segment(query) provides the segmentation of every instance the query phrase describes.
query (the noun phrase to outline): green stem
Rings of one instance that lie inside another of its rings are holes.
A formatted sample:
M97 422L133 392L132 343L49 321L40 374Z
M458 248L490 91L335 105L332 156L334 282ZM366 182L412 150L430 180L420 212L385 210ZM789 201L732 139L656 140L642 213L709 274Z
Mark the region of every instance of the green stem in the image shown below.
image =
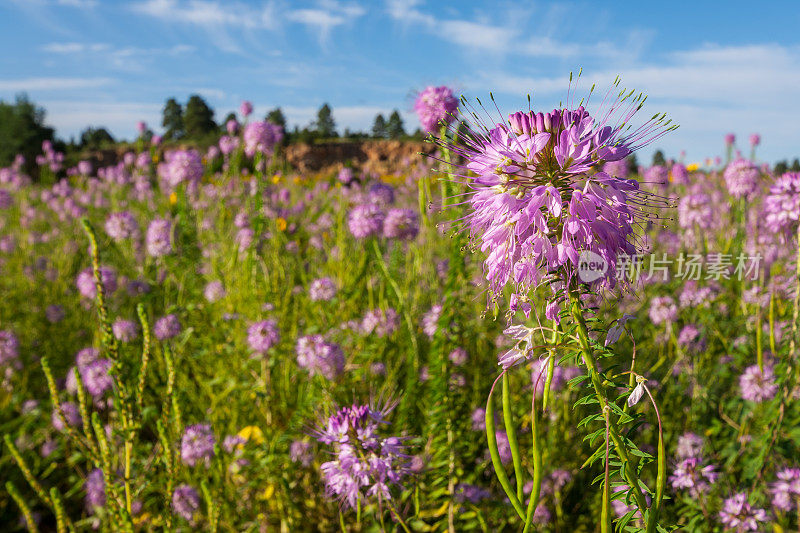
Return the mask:
M592 349L589 343L589 335L578 293L570 290L571 312L572 316L578 328L578 335L582 358L585 363L601 409L604 409L611 403L600 379ZM622 465L622 471L634 495L637 505L642 513L647 509L646 501L641 491L638 477L635 467L631 461L624 442L621 436L616 422L609 416L610 435Z
M515 477L517 498L521 501L523 497L523 484L522 466L517 437L513 421L511 402L511 396L508 373L504 373L502 377L502 398L503 418L510 449L511 451Z
M488 396L485 415L485 421L487 440L487 445L490 453L492 464L501 486L506 493L513 507L522 520L526 519L525 512L516 493L511 487L510 482L500 459L496 438L494 418L493 392L498 380L505 374L505 370L495 381Z

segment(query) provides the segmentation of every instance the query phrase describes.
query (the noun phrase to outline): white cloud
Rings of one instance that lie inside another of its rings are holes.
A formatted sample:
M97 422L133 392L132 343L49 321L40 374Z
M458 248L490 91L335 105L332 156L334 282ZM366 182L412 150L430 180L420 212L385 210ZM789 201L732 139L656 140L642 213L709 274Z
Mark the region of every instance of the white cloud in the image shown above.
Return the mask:
M366 12L362 7L355 4L344 4L331 0L319 1L316 8L297 9L290 11L286 14L286 18L291 21L300 23L314 28L320 32L320 36L322 40L326 40L330 33L331 29L337 26L345 24L364 15Z
M114 83L114 79L101 77L89 78L59 77L31 77L33 78L13 79L0 80L0 91L16 92L25 91L55 91L67 89L78 89L93 88L110 85Z
M760 132L764 141L759 149L765 158L771 160L797 153L800 145L800 109L791 105L800 84L800 47L772 44L739 46L706 45L699 48L670 53L659 61L636 64L619 72L602 69L585 69L576 96L584 96L592 83L598 84L593 103L598 103L616 76L620 75L624 86L642 91L650 97L642 114L645 119L657 112L665 112L681 126L678 130L655 143L675 155L685 148L691 157L698 159L721 152L723 134L731 130L742 138L751 133ZM509 74L504 71L487 71L467 89L480 95L492 90L496 94L513 95L514 99L504 98L514 105L521 105L525 94L534 93L536 107L552 106L565 96L569 76L545 77Z
M514 55L549 58L598 57L621 59L638 53L640 42L647 37L644 32L631 32L624 47L605 41L598 42L587 45L575 43L560 42L539 31L534 33L524 24L527 17L518 12L509 13L501 23L495 24L482 20L473 20L440 18L420 10L421 0L387 0L387 11L392 19L406 27L419 26L432 35L471 51L485 51L499 56ZM554 24L539 25L548 28Z
M58 0L55 2L59 5L72 7L84 9L90 9L95 7L99 4L97 0Z
M224 2L209 0L147 0L132 6L134 11L173 23L181 23L197 25L206 27L223 26L230 26L253 29L273 29L277 27L277 20L274 5L270 2L264 3L261 9L253 8L245 4L237 2Z

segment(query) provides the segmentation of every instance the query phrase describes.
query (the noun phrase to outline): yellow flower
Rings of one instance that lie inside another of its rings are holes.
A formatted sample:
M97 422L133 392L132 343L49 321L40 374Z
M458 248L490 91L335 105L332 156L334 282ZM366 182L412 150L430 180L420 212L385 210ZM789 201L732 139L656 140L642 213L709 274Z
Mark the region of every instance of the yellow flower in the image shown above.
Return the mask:
M177 202L177 194L174 192L172 192L169 197L169 202L171 205L175 205Z
M273 495L275 491L274 485L269 484L264 491L258 494L258 498L262 500L269 500Z
M279 231L285 231L287 227L287 222L284 218L280 217L276 219L276 225Z
M293 180L294 184L300 184L301 182L301 178L299 176L295 176Z
M279 174L275 174L272 178L272 182L275 184L277 184L281 181L281 177Z
M246 441L251 441L256 444L262 444L264 441L263 432L256 426L246 426L239 431L238 436L242 438Z
M698 170L700 166L699 163L692 163L688 165L687 165L686 169L690 172L694 172Z

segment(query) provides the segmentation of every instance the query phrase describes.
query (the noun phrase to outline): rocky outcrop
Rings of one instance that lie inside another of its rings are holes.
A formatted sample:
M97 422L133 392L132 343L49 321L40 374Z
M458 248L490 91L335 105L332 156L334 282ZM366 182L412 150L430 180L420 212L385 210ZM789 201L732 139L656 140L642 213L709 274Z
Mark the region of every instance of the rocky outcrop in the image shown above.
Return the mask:
M319 172L334 171L346 164L365 171L383 174L407 167L423 161L427 154L432 154L437 147L431 143L415 141L369 140L357 142L334 142L314 144L291 144L285 148L285 159L300 172Z

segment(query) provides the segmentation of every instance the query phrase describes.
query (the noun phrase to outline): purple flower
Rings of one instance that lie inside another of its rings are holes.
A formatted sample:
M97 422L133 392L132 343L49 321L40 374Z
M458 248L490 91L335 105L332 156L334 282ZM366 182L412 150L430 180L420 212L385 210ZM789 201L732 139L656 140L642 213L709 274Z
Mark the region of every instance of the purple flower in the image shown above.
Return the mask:
M483 271L491 294L501 294L507 285L513 286L510 312L515 312L517 301L525 301L531 290L555 277L568 282L575 277L582 252L591 252L600 256L607 265L605 273L593 283L611 288L617 283L617 258L636 254L634 227L641 227L647 218L652 195L639 189L638 182L615 177L601 171L606 162L619 160L671 129L660 114L640 128L628 128L630 116L620 117L620 125L615 126L618 102L610 102L611 107L597 113L603 120L596 120L583 108L553 110L547 113L516 112L494 126L468 125L469 134L454 136L461 141L438 139L464 161L463 169L478 176L465 184L470 190L466 198L470 211L463 219L475 247L487 253Z
M255 237L255 233L253 229L248 227L240 228L235 237L235 242L237 243L239 252L242 253L246 251L251 245Z
M9 330L0 330L0 366L16 366L19 355L19 342L15 334Z
M233 135L238 131L239 125L236 119L231 119L226 122L226 130L228 134Z
M694 457L689 457L679 462L669 480L674 490L688 489L693 497L697 497L699 493L705 492L716 482L718 475L715 471L715 465L709 465L703 466L701 459Z
M454 493L455 499L460 502L468 502L476 504L485 499L490 499L492 496L491 492L484 488L474 485L463 483L461 483L455 486Z
M86 492L86 497L85 502L87 510L90 514L94 514L94 509L100 507L104 507L106 502L105 483L103 471L97 467L88 474L84 483L84 487Z
M245 152L248 157L253 157L257 152L269 155L271 154L275 146L281 142L283 138L283 131L281 127L266 121L256 121L246 125L243 134L243 140L245 148Z
M212 458L214 457L214 446L216 442L213 432L209 424L194 424L186 427L181 440L181 458L183 462L189 466L195 466L198 462L202 462L208 467Z
M324 277L326 278L320 278L312 281L309 287L309 296L312 301L330 301L336 295L337 289L335 283L330 278Z
M105 225L106 233L115 241L121 241L127 239L138 237L140 231L138 223L134 216L128 210L123 212L113 213L106 218Z
M298 366L307 370L311 376L319 374L330 380L334 380L343 373L345 364L343 352L338 345L331 343L325 342L321 335L301 336L297 342L296 350Z
M172 239L172 226L170 220L159 218L155 218L149 225L146 234L146 248L149 255L153 257L158 257L170 254L173 250Z
M215 302L219 300L224 297L226 293L224 288L222 282L214 280L210 282L205 286L204 291L204 296L207 301L211 303Z
M654 325L665 323L672 323L677 319L678 309L673 299L669 296L655 297L651 302L649 312L649 316Z
M495 433L498 452L500 459L503 464L509 463L512 459L512 454L509 441L508 436L506 432L498 429Z
M113 381L109 373L113 363L107 359L98 359L85 366L79 368L82 380L87 390L93 397L97 398L101 396L113 386Z
M356 205L348 215L348 227L353 236L360 239L375 235L381 232L385 215L380 206L370 203Z
M550 386L550 390L554 392L560 391L566 384L571 379L575 378L580 373L576 367L566 367L556 364L553 369L553 374ZM547 359L533 361L532 370L532 381L537 396L543 396L546 382L548 376Z
M63 306L54 304L48 306L45 311L45 314L48 321L53 324L60 322L65 316L65 312ZM3 359L0 357L0 361Z
M729 498L724 500L723 507L719 514L722 524L728 528L733 529L738 532L753 531L759 531L759 524L768 521L766 510L751 507L744 493L738 493Z
M387 206L394 203L394 189L391 185L384 183L374 183L370 188L367 195L369 202L382 206Z
M756 147L760 144L761 140L761 138L759 134L751 134L749 138L749 140L751 147L755 148Z
M383 223L383 236L390 239L409 240L414 239L417 235L419 231L419 222L417 214L412 209L394 208L388 211Z
M462 366L467 362L468 358L468 353L464 348L458 347L451 351L448 357L451 362L456 366Z
M88 268L80 272L76 280L76 285L80 294L87 299L94 299L97 295L97 289L92 268ZM116 291L117 287L117 276L115 270L109 267L101 266L99 269L102 283L106 297Z
M686 168L683 164L677 163L672 166L671 173L672 179L672 183L676 185L685 185L689 183L689 174Z
M96 348L92 347L88 347L79 351L76 355L75 360L78 367L86 366L99 357L99 352Z
M711 197L704 193L699 192L685 195L679 200L677 208L680 228L689 229L696 227L703 229L707 229L712 226L714 209L712 204Z
M609 175L617 178L624 179L628 178L629 174L628 162L624 158L619 160L606 162L603 167L603 171Z
M193 517L198 512L200 505L200 500L199 495L195 489L188 485L184 484L177 487L174 491L172 497L172 505L175 513L191 523L193 523Z
M726 168L723 174L729 193L735 198L747 198L757 191L760 174L758 167L749 160L741 159L737 159L729 164Z
M438 324L443 308L440 304L435 304L422 318L422 327L423 331L429 338L433 338L438 328Z
M385 311L378 308L366 312L361 322L360 327L361 331L365 336L373 333L379 338L389 336L396 330L399 325L399 315L393 308L389 308Z
M773 496L772 503L774 507L787 513L797 506L797 502L800 497L800 469L796 468L788 468L781 471L777 474L778 481L770 484L770 490Z
M800 218L800 173L792 172L781 175L770 188L769 193L764 202L765 222L768 229L776 233L794 233Z
M627 494L630 489L628 485L624 485L619 485L612 488L612 497L611 504L617 517L622 517L635 509L626 503ZM648 504L648 506L651 499L649 495L645 494L645 498ZM626 494L618 497L613 496L621 492L625 492ZM638 510L635 515L637 517L641 517L641 514Z
M704 350L706 345L706 341L705 338L695 324L686 324L680 331L677 338L678 345L690 353L698 353Z
M263 320L251 324L248 328L247 342L250 349L254 354L263 356L268 352L270 348L279 342L280 338L277 322L273 320Z
M313 459L313 455L311 452L311 443L303 440L296 440L291 443L289 453L291 461L300 463L303 466L308 467L311 463Z
M253 106L251 102L245 100L241 103L240 108L240 112L243 117L248 117L253 111Z
M237 448L241 448L247 441L246 439L238 435L227 435L223 441L223 448L226 452L230 454L234 452Z
M154 324L153 331L157 339L162 340L166 340L174 337L180 334L182 327L178 318L175 314L168 314L158 319Z
M344 167L339 170L337 177L338 181L345 185L349 185L355 179L354 174L352 169L348 167Z
M669 180L669 172L665 166L655 165L646 169L643 177L645 183L661 185L666 185Z
M471 426L472 430L477 431L485 431L486 428L485 421L486 412L484 407L479 407L472 411L471 418Z
M424 131L429 132L435 131L439 126L441 122L447 124L456 119L459 103L458 99L453 94L452 90L445 86L436 87L430 86L418 93L414 105L414 110L417 114Z
M743 399L754 402L759 403L773 398L778 390L778 384L776 383L773 368L769 365L765 364L762 372L757 364L747 367L739 379L740 392Z
M683 459L694 457L699 457L702 455L703 443L703 438L693 433L689 432L682 435L678 438L677 453L678 458Z
M122 342L131 342L138 338L138 327L136 323L132 321L119 318L112 324L112 330L115 338Z
M73 402L62 402L61 406L66 424L71 427L78 427L81 423L81 415L78 406ZM52 413L51 420L53 427L58 431L64 431L65 427L59 415L58 411L54 408Z
M408 471L408 457L405 453L404 438L383 435L380 429L389 427L386 418L393 406L376 409L363 405L355 405L342 408L323 422L316 432L318 440L329 447L333 456L332 460L322 464L321 469L327 493L354 508L360 500L392 499L391 488L400 486Z
M13 204L13 198L10 192L4 189L0 189L0 209L9 209Z
M185 183L195 185L201 180L204 170L201 156L197 150L192 149L190 150L175 150L166 152L164 158L164 162L158 165L158 174L164 185L164 189L169 190L177 188L181 183Z
M731 147L735 142L735 134L731 133L729 133L725 135L724 140L726 146Z

